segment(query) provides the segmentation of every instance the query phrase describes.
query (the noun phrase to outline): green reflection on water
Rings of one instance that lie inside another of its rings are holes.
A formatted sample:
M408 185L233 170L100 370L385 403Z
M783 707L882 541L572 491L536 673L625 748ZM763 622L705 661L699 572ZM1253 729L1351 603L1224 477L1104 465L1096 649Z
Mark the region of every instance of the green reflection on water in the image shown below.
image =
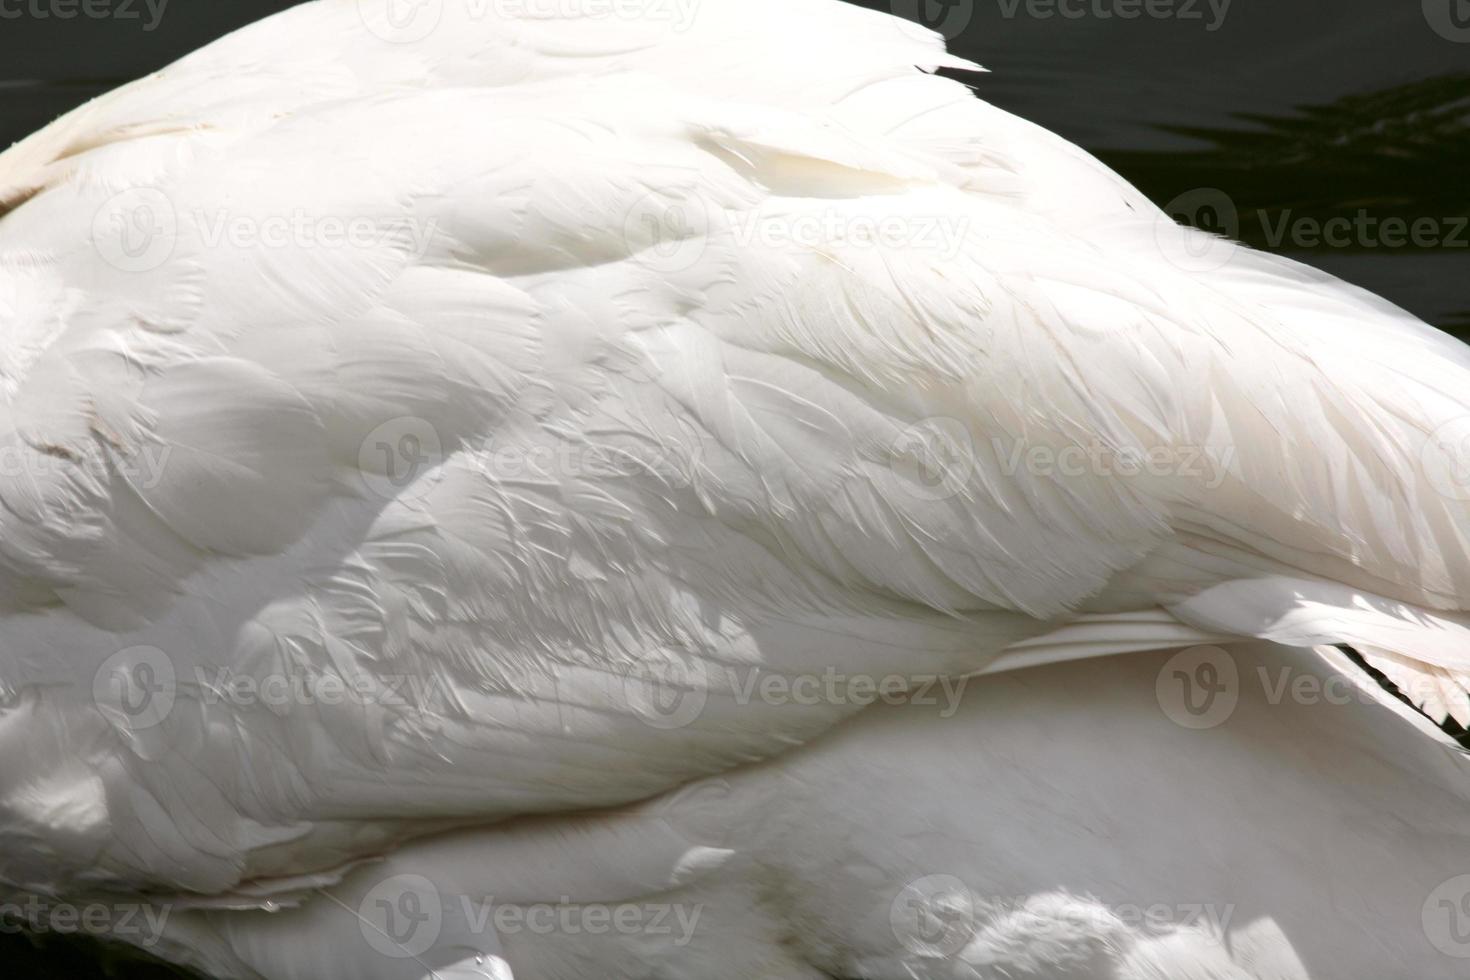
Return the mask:
M1361 208L1378 218L1429 219L1444 222L1470 213L1470 73L1428 79L1373 93L1346 96L1326 105L1305 107L1288 116L1236 115L1252 128L1165 127L1169 131L1214 145L1194 152L1110 151L1101 156L1157 200L1168 200L1195 187L1227 187L1240 212L1242 239L1255 246L1270 247L1269 228L1284 210L1319 220L1352 216ZM1354 241L1354 248L1376 250L1372 245Z
M1470 256L1470 72L1434 77L1374 92L1344 96L1328 104L1303 106L1288 115L1236 114L1236 127L1172 126L1160 128L1206 144L1196 151L1113 150L1098 155L1160 204L1182 201L1199 188L1223 188L1235 207L1232 214L1169 209L1178 217L1265 250L1295 254L1311 262L1315 254L1374 255L1409 263L1429 258ZM1436 316L1436 324L1463 337L1470 336L1470 309ZM1461 283L1470 279L1469 265L1456 274Z

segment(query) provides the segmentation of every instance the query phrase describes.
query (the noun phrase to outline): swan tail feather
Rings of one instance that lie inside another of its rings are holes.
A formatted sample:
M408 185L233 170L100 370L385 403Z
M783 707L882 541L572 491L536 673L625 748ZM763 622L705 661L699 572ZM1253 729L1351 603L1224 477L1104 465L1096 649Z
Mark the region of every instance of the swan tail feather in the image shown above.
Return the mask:
M1470 672L1452 670L1417 659L1411 655L1378 648L1364 646L1350 649L1362 666L1379 676L1380 683L1455 736L1463 739L1470 730Z
M1348 648L1346 662L1371 675L1390 701L1397 696L1452 733L1470 728L1470 616L1463 612L1431 609L1335 583L1271 576L1223 583L1168 608L1170 613L1189 626L1242 637L1251 637L1299 647Z

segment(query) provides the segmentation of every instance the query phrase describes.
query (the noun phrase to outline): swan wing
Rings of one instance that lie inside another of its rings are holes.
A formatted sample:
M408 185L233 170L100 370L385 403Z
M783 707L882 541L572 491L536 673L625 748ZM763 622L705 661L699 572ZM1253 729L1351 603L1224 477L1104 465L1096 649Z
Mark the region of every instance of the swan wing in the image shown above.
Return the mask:
M0 637L7 699L0 740L25 761L0 776L0 812L11 835L37 844L0 859L7 880L48 883L57 873L215 894L338 869L405 836L462 822L623 803L781 750L936 675L979 670L1009 647L1090 616L1137 624L1157 646L1161 610L1204 635L1252 636L1250 616L1201 616L1190 601L1241 580L1298 577L1453 616L1465 588L1463 508L1418 467L1428 438L1461 412L1465 352L1405 315L1337 283L1244 253L1206 272L1179 258L1172 226L1113 174L1064 143L974 100L961 84L911 68L954 64L932 35L837 3L706 3L684 31L637 18L615 24L455 12L422 38L389 37L350 0L322 0L265 22L89 106L0 156L0 317L8 336L0 361ZM1412 664L1455 667L1437 652L1389 647ZM771 39L768 71L751 71L752 38Z

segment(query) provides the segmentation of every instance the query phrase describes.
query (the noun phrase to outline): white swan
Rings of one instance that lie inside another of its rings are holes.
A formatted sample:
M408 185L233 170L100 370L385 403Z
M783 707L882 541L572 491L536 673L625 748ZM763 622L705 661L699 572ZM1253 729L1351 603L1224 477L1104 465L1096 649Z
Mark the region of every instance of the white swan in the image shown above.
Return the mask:
M1361 677L1330 645L1349 644L1435 718L1469 719L1468 350L1384 302L1309 270L1182 230L1085 153L912 66L967 68L912 24L826 0L529 4L318 0L247 29L78 110L0 156L0 449L0 882L42 926L59 905L148 903L157 950L218 977L316 980L478 975L704 977L1224 977L1459 976L1457 934L1427 923L1456 910L1463 770L1448 739L1394 700L1317 716L1235 689L1246 710L1209 737L1169 723L1153 704L1151 649L1272 641L1186 655L1185 677L1216 655L1310 671L1310 647ZM954 718L872 703L985 670ZM1249 921L1131 919L1122 907L1244 907ZM637 917L656 904L714 917L669 933ZM588 906L634 908L612 941L595 941ZM585 910L547 931L493 912ZM860 715L849 731L733 776ZM1004 676L1004 670L1123 652L1129 656Z

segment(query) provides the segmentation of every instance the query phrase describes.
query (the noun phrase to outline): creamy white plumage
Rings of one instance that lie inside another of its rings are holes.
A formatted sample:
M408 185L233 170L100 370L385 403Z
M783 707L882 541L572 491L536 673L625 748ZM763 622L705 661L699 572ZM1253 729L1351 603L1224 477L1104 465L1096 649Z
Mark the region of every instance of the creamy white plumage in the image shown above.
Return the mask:
M144 894L181 912L166 951L224 977L418 977L477 950L533 978L599 975L602 952L506 940L482 928L406 958L315 934L315 923L360 900L364 859L485 868L461 889L498 890L506 866L565 849L588 867L567 890L526 870L510 901L609 901L698 887L739 923L684 948L642 937L629 976L1026 975L1017 962L919 956L900 944L854 954L871 907L843 909L837 891L886 907L912 862L886 859L908 833L933 839L936 869L1051 902L1046 880L994 870L992 847L1042 801L995 775L1012 802L970 822L964 759L936 752L900 799L936 782L934 830L902 826L905 810L873 809L870 840L817 865L758 835L707 845L696 832L651 841L602 816L569 815L547 843L495 821L624 805L780 755L865 709L848 697L781 703L747 696L751 678L983 676L976 689L1027 688L998 669L1083 656L1256 639L1303 647L1350 643L1434 714L1466 720L1469 494L1457 468L1470 371L1466 348L1369 295L1287 262L1237 250L1222 264L1189 262L1200 242L1081 151L912 66L965 66L912 24L824 0L530 8L451 1L425 6L433 21L387 19L385 4L319 0L257 25L87 106L0 156L0 425L10 463L0 475L1 879L22 895ZM881 734L906 714L878 707L854 734L741 776L766 816L819 823L883 772ZM1402 717L1357 710L1401 786L1412 881L1458 852L1459 769L1400 755ZM1336 976L1325 936L1362 959L1353 931L1256 893L1273 960L1216 967L1180 933L1198 976ZM1104 689L1139 668L1108 659L1047 677L1091 678L1141 752L1212 758ZM1413 977L1454 975L1442 951L1405 938L1397 905L1381 946L1414 958ZM1360 853L1384 835L1281 815L1324 847ZM1180 861L1160 855L1125 885L1177 903ZM1150 976L1097 958L1062 969L1037 951L1041 976ZM1242 739L1263 767L1293 748L1281 725ZM1025 715L974 722L975 752L1024 730ZM1101 887L1112 861L1096 852L1050 868ZM1372 906L1377 883L1364 864L1343 887ZM867 895L841 871L865 855L875 867ZM274 681L306 678L312 695L260 696ZM1221 837L1237 866L1255 867L1248 838ZM1093 940L1115 951L1144 940L1123 928ZM774 886L752 864L808 869ZM356 697L322 698L322 677L360 688ZM1083 803L1062 797L1043 805L1074 820ZM1102 789L1121 774L1088 767ZM671 686L687 699L659 713Z

